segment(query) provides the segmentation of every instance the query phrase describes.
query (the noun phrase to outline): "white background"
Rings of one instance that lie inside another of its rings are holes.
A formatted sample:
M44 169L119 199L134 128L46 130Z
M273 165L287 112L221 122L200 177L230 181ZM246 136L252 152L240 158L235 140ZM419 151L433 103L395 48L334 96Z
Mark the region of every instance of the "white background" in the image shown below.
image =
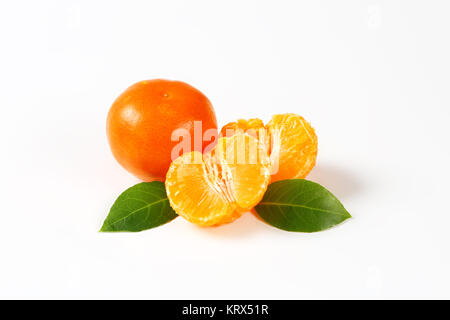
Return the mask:
M450 168L449 136L450 104L449 1L119 1L54 1L2 1L0 5L0 107L1 112L0 201L0 298L276 298L450 298L449 210ZM249 214L227 226L203 230L180 218L159 228L139 233L106 234L97 232L118 194L138 181L118 165L109 150L105 132L106 114L115 97L137 80L163 78L183 80L203 91L214 105L220 126L238 118L259 117L266 121L275 113L294 112L303 115L315 128L319 138L318 164L308 178L329 188L343 203L354 218L330 230L313 234L289 233L270 227Z

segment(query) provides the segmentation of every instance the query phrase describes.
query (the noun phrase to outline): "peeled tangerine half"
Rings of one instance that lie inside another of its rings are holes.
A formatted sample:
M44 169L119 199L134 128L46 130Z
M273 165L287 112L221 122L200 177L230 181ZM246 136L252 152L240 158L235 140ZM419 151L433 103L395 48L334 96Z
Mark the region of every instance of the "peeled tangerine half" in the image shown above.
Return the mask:
M203 226L213 226L231 222L240 217L243 213L252 209L262 198L267 188L270 178L270 162L266 148L255 138L247 134L237 134L227 138L219 138L217 144L210 153L202 154L196 151L185 153L172 162L166 177L166 192L172 208L181 216L193 223Z
M269 152L271 165L272 182L279 180L299 178L305 178L315 165L317 155L318 147L317 137L314 130L308 122L302 117L296 114L281 114L279 115L274 115L269 123L265 125L260 119L239 120L236 122L232 122L224 126L221 131L221 136L232 136L233 134L245 132L259 139L260 143L264 145Z

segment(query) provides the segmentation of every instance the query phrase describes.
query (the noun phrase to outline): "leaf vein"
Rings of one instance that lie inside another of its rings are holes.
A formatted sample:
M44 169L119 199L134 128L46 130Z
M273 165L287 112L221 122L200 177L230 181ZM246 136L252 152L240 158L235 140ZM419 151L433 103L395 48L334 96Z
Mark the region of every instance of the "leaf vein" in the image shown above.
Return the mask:
M259 205L274 206L282 206L299 207L312 210L315 211L319 211L344 216L348 214L345 212L342 213L340 212L329 210L317 208L309 207L304 205L294 204L277 203L273 202L260 202Z
M139 211L144 210L142 209L147 209L158 203L166 201L168 201L168 199L166 198L159 200L148 204L148 205L141 207L135 210L134 210L125 216L111 223L106 224L109 226L111 226L120 222L121 221L125 220L125 219Z

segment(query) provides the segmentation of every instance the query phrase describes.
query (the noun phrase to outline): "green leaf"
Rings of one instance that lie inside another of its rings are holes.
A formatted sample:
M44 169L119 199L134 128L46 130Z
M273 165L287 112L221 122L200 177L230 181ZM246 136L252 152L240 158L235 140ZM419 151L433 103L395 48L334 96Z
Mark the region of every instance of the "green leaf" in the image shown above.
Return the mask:
M156 227L166 223L178 216L170 206L165 190L164 183L156 182L146 182L140 183L124 191L117 199L113 205L100 231L103 232L112 232L125 231L136 232Z
M307 180L299 179L292 179L279 181L270 184L261 202L255 208L258 215L265 221L273 226L287 231L304 232L314 232L324 230L336 225L351 217L351 216L335 196L325 188L318 184Z

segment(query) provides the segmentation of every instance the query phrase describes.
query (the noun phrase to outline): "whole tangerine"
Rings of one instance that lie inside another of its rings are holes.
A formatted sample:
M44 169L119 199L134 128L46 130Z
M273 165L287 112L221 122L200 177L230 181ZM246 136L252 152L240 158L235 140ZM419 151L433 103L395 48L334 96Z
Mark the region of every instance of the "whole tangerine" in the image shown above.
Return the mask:
M109 111L107 119L107 135L112 152L117 161L127 170L144 181L151 181L155 180L164 181L169 167L173 159L172 151L179 141L174 141L172 134L178 129L183 129L189 133L191 150L183 151L197 151L202 152L212 142L203 138L206 130L213 130L209 137L217 137L217 123L215 113L212 105L208 98L200 91L184 82L158 79L137 82L125 90L114 102ZM198 137L199 132L193 130L199 123L201 127L201 137Z

